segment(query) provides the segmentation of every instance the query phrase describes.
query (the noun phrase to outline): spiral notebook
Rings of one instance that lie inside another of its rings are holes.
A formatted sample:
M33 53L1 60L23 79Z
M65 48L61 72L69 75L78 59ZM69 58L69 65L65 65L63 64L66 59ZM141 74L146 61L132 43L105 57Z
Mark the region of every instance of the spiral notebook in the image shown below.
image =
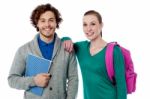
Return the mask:
M26 61L26 67L25 76L30 76L28 77L33 76L34 76L41 73L48 73L51 66L51 61L46 59L32 54L28 54ZM44 88L43 87L33 86L35 87L30 87L29 90L26 91L29 91L37 95L42 96L42 95Z

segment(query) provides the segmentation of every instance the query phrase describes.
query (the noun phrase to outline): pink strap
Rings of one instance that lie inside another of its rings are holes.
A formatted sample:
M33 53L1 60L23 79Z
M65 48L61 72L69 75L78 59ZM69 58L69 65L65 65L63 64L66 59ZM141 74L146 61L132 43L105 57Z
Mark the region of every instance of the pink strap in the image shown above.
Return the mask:
M111 42L107 44L106 53L105 57L106 65L107 72L109 77L112 82L113 80L114 73L113 60L113 50L115 45L118 45L117 42Z

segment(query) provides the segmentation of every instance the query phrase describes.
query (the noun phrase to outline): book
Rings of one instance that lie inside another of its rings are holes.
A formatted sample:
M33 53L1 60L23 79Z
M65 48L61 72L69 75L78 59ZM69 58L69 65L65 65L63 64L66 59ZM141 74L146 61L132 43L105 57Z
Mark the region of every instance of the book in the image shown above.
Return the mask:
M28 54L27 58L26 59L26 67L25 74L26 78L27 76L31 77L29 76L34 76L41 73L48 73L51 66L51 61L44 58L40 57L37 56L32 54ZM34 87L30 87L29 90L26 91L29 91L39 96L43 96L42 95L44 88L43 87L35 86Z

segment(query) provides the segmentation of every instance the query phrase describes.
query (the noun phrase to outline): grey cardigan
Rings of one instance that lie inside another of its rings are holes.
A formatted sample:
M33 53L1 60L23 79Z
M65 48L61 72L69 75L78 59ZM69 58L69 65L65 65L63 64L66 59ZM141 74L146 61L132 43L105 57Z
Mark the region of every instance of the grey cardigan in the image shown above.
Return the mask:
M42 96L38 96L30 92L26 91L27 90L32 86L35 86L35 84L33 80L33 77L24 77L25 67L25 61L28 54L31 53L38 56L43 57L41 53L39 48L37 38L37 34L34 39L31 41L20 47L16 53L9 73L8 80L10 87L18 89L25 90L24 95L24 99L75 99L76 97L77 92L78 88L78 82L77 63L76 58L74 53L69 53L66 51L65 51L63 47L60 39L56 36L54 47L53 55L52 58L53 60L51 68L49 72L52 76L47 87L45 88L44 89L43 94Z

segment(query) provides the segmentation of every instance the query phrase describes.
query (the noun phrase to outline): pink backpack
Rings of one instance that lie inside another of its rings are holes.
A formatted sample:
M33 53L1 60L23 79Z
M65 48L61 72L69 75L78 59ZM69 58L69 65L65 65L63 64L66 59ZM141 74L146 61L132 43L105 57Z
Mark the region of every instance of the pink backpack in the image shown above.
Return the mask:
M125 74L126 78L125 76L126 80L127 92L129 94L135 91L136 87L136 79L137 75L134 71L134 69L132 59L130 55L130 51L122 47L116 42L110 42L112 43L108 43L106 50L105 60L106 62L106 70L107 68L108 75L111 81L113 81L114 74L113 61L113 50L114 46L118 46L120 47L124 58L125 66Z

